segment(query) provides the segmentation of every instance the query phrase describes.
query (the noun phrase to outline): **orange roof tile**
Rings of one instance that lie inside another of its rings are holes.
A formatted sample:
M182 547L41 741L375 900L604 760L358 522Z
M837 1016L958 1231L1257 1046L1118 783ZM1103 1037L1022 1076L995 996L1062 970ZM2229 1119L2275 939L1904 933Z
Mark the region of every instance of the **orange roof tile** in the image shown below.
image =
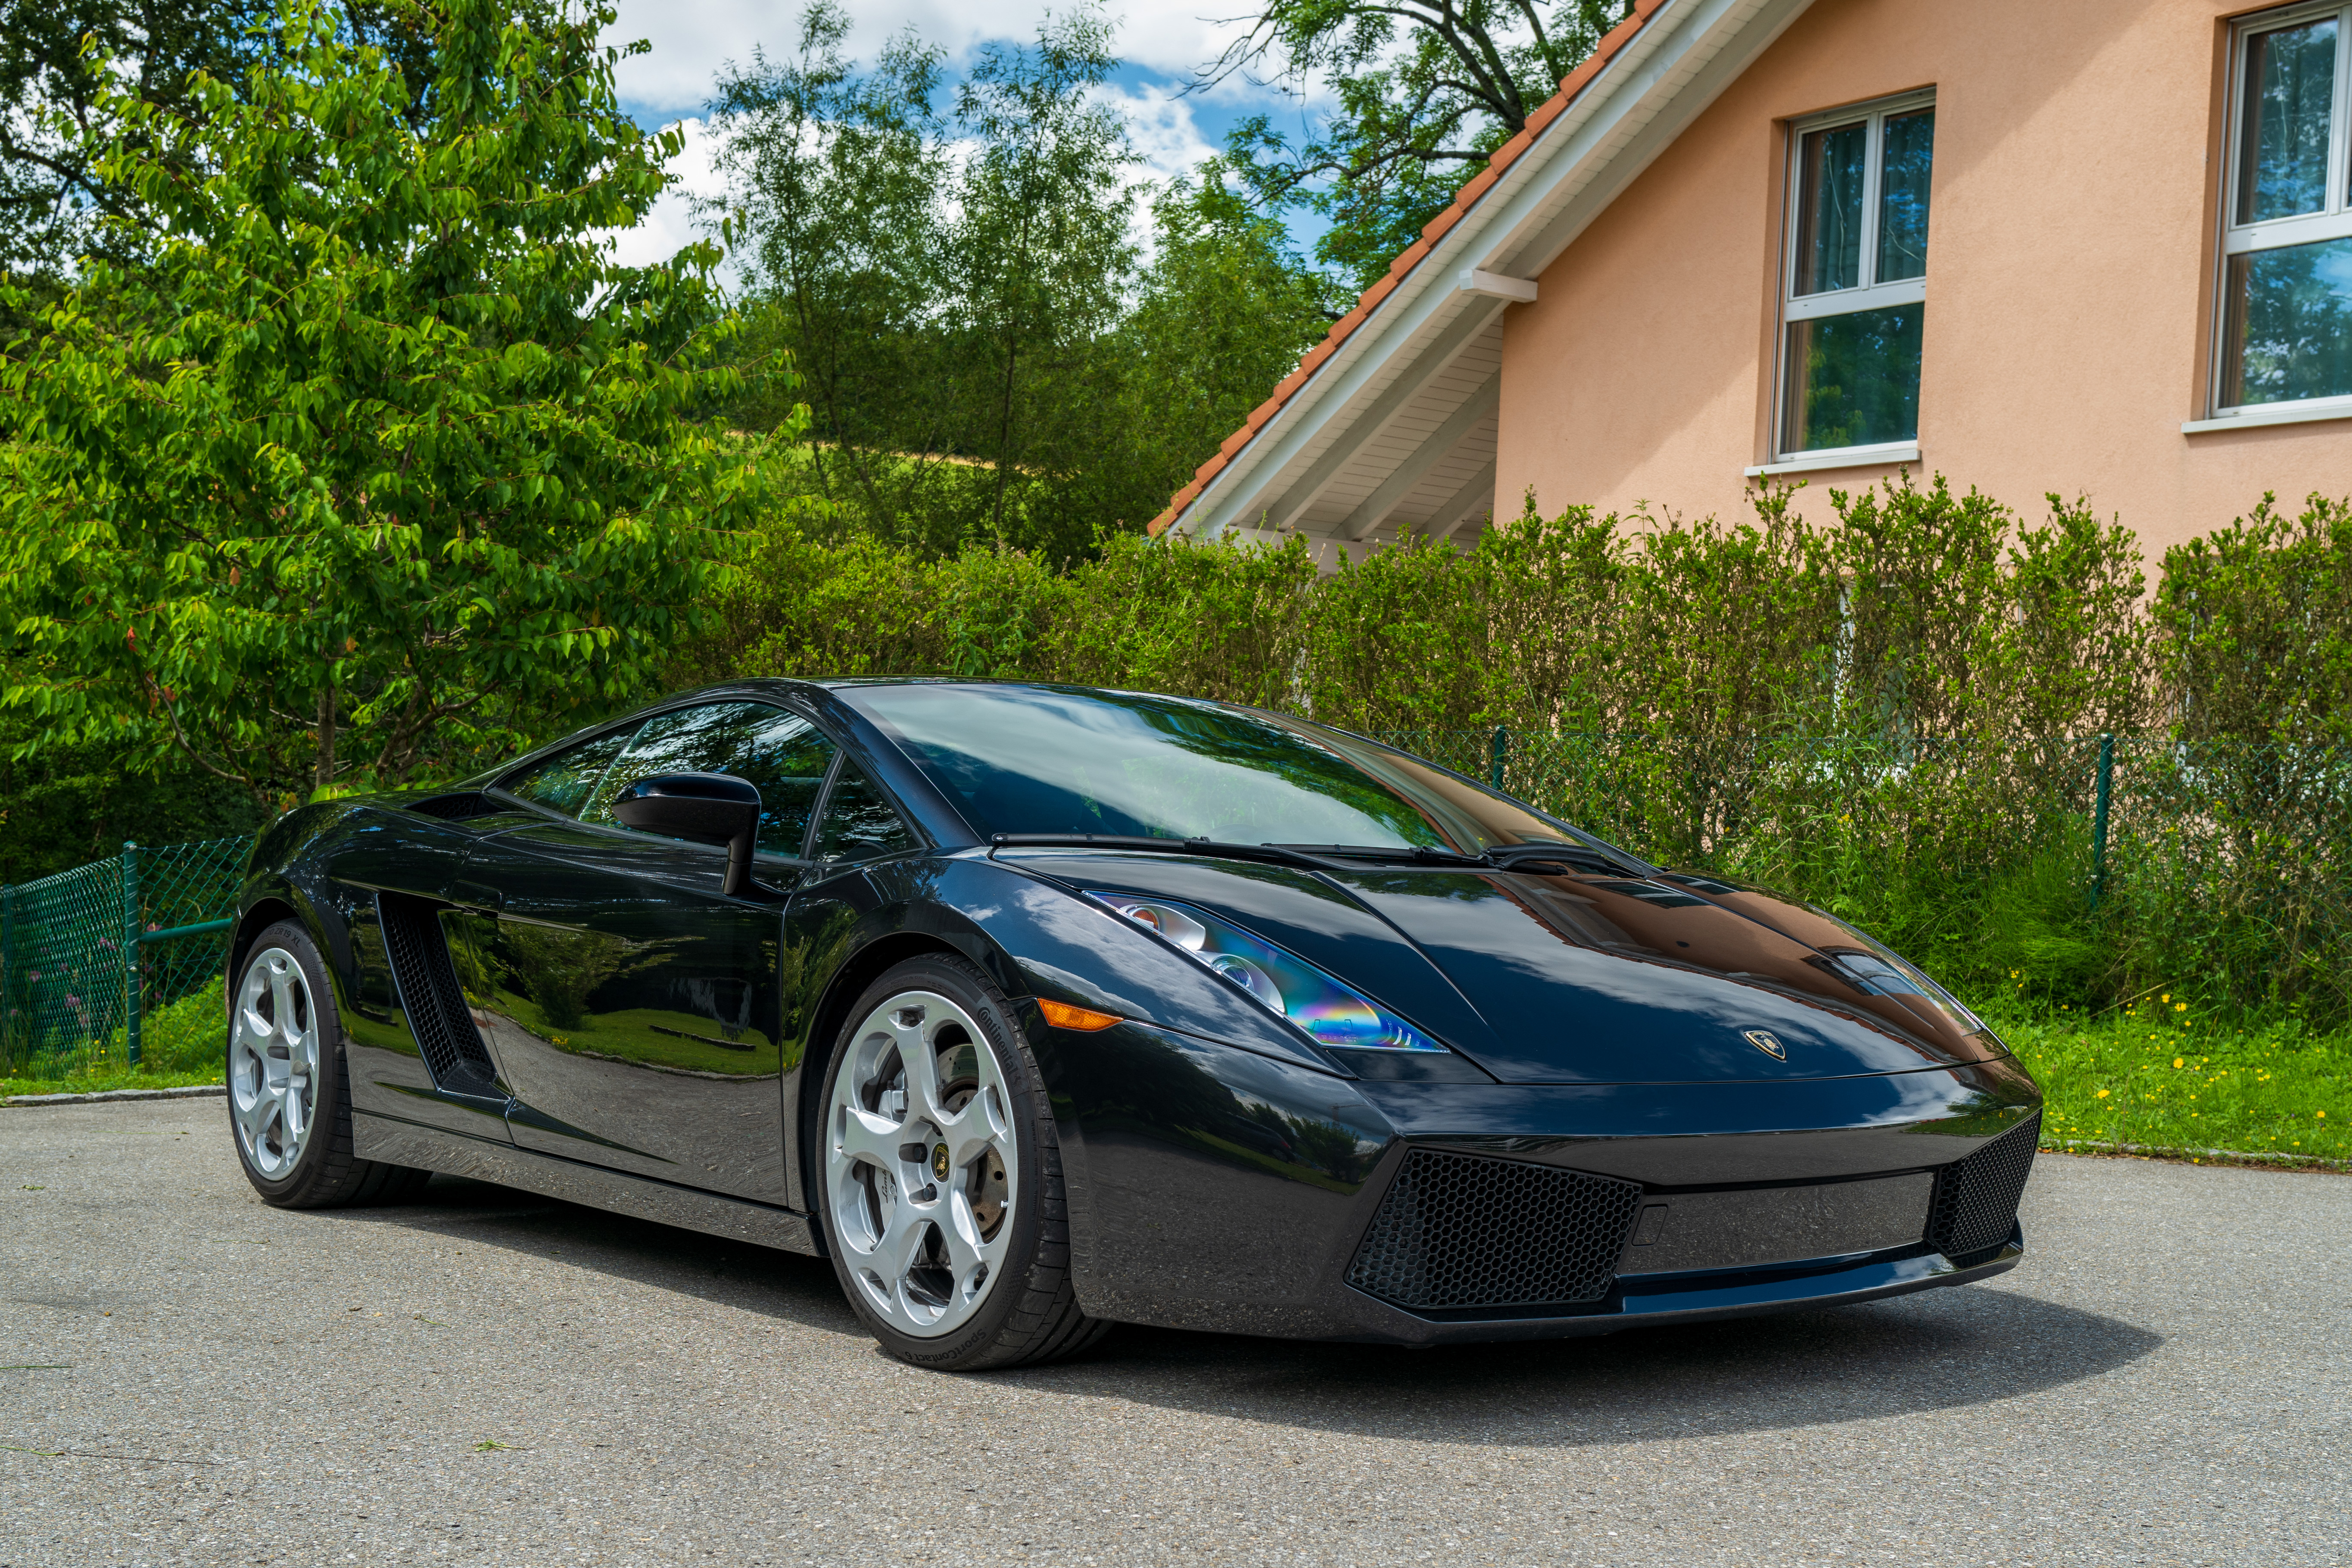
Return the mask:
M1275 416L1318 366L1343 344L1411 270L1425 258L1481 197L1668 0L1638 0L1632 14L1601 40L1594 52L1561 79L1559 91L1528 115L1524 128L1492 153L1486 167L1460 188L1452 203L1422 230L1422 237L1391 260L1389 272L1362 293L1355 308L1332 325L1324 340L1308 350L1297 367L1196 471L1194 477L1146 528L1150 536L1163 533L1266 422Z

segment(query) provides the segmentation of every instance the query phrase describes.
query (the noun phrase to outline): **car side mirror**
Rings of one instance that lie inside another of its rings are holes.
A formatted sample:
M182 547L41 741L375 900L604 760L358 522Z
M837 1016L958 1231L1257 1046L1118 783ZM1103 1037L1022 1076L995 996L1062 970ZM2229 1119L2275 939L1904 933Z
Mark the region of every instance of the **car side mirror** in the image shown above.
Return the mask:
M758 788L740 777L706 772L652 775L634 781L620 791L612 806L614 816L628 828L701 843L725 846L730 853L721 894L740 898L749 889L751 857L762 807Z

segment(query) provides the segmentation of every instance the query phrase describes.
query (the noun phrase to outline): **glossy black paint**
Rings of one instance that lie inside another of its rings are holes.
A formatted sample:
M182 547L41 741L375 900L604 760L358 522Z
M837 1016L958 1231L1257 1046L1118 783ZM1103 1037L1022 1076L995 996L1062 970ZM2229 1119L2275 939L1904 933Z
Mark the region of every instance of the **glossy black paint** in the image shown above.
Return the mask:
M675 698L662 710L724 699L777 703L812 718L904 816L913 848L819 863L761 856L741 895L727 897L725 850L582 825L500 795L493 773L467 784L481 803L458 818L411 808L425 795L340 801L289 813L256 846L230 969L263 925L290 913L318 935L343 1009L361 1153L458 1171L515 1170L517 1183L621 1208L814 1249L809 1207L814 1087L855 996L888 965L923 951L958 952L982 966L1024 1013L1063 1141L1080 1301L1095 1316L1178 1326L1412 1342L1605 1331L1677 1313L1714 1316L1807 1301L1865 1299L2000 1272L2019 1252L1960 1272L1919 1247L1695 1277L1632 1271L1593 1309L1461 1321L1405 1313L1342 1283L1357 1242L1409 1144L1437 1146L1619 1175L1665 1195L1929 1173L1969 1153L2040 1104L2031 1079L1989 1038L1849 984L1819 960L1840 934L1821 918L1749 888L1606 869L1326 867L1105 848L985 844L856 709L857 683L748 682ZM1192 902L1332 972L1451 1048L1433 1054L1328 1050L1169 943L1084 895L1090 889ZM382 898L425 900L436 909L507 1100L453 1096L433 1084L399 1005L378 920ZM1131 1020L1092 1035L1048 1027L1028 998L1067 1001ZM564 1027L572 1004L604 1046L589 1055ZM1783 1060L1747 1044L1743 1031L1768 1028L1787 1047ZM578 992L550 1010L565 972Z
M507 1118L518 1146L778 1205L790 1196L777 1127L781 1066L776 942L783 900L775 868L746 897L724 896L725 852L656 837L623 835L567 822L544 822L486 836L468 854L464 880L500 894L493 908L450 914L454 948L475 1019L518 1102Z

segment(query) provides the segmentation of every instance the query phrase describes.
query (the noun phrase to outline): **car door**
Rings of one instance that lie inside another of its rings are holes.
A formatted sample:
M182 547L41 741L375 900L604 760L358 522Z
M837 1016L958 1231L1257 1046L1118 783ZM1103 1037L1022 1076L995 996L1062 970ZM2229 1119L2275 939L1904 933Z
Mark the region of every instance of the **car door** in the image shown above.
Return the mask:
M493 836L476 847L451 898L466 910L451 922L460 975L514 1100L508 1118L514 1142L528 1149L772 1204L789 1196L782 1151L778 960L784 902L803 875L810 817L835 748L805 718L768 703L706 703L653 715L616 743L611 735L587 743L610 752L570 765L562 755L505 787L543 806L541 820ZM721 894L726 851L628 830L613 816L610 804L622 787L639 777L683 772L732 773L760 788L763 808L751 888L740 898Z

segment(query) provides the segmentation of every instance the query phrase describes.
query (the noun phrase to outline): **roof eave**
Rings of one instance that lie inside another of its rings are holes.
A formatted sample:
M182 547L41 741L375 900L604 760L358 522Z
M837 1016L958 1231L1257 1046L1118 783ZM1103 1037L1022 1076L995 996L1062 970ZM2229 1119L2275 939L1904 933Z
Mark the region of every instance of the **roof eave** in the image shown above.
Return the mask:
M1449 282L1460 271L1475 268L1524 277L1543 269L1575 236L1549 231L1546 203L1562 184L1582 172L1587 188L1602 182L1625 145L1604 133L1671 82L1695 52L1714 40L1688 85L1709 86L1708 101L1728 78L1706 83L1706 68L1728 53L1741 70L1811 0L1644 0L1490 160L1391 268L1232 435L1149 528L1156 535L1182 521L1188 533L1213 535L1236 524L1257 491L1250 479L1287 465L1319 426L1313 415L1346 407L1374 371L1459 297ZM1733 47L1760 23L1759 34L1745 50ZM1639 157L1643 166L1658 149L1650 146ZM1477 308L1498 310L1497 302L1482 299Z

